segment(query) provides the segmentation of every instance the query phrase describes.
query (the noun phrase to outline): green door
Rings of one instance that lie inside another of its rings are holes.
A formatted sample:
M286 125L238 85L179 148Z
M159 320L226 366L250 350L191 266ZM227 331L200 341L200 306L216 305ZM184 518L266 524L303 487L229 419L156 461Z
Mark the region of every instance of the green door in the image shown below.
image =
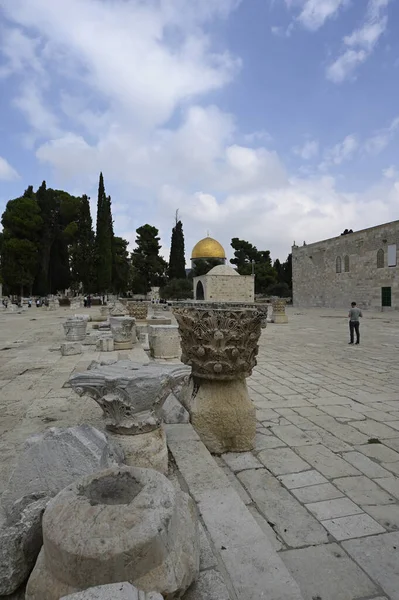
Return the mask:
M382 307L391 307L391 287L382 287L381 289Z

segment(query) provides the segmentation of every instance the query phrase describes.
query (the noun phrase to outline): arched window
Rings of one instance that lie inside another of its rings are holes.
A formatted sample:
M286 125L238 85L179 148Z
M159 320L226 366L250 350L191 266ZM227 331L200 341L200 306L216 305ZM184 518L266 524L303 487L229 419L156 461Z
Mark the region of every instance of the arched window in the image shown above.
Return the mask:
M345 272L349 272L350 270L350 264L349 257L347 254L344 258L344 270Z
M336 273L341 273L342 269L342 264L341 257L337 257L336 260Z
M377 253L377 268L383 268L384 266L384 251L383 249L379 249Z

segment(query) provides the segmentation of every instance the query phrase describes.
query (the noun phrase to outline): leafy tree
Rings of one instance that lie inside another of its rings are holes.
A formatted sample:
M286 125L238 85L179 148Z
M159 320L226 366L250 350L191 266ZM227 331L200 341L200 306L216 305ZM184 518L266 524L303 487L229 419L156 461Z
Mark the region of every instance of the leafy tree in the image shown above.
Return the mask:
M251 275L253 272L255 276L255 293L266 293L269 286L277 282L277 274L271 263L270 251L260 251L254 246L248 242L237 238L233 238L231 244L234 250L234 258L229 261L236 266L240 275Z
M114 237L114 245L113 243L114 251L113 256L114 260L113 273L113 288L116 293L124 293L128 290L131 276L131 265L127 248L129 242L120 237Z
M176 211L175 224L172 230L171 245L169 263L168 276L170 280L179 279L186 279L185 260L185 252L183 228L182 222L178 218L178 211Z
M111 198L106 196L104 184L103 174L100 172L98 193L97 212L96 243L96 264L97 286L99 292L106 292L111 290L112 286L112 270L113 248L113 234L111 208Z
M6 236L30 240L34 242L38 242L41 236L41 232L43 224L43 220L41 216L41 212L34 196L27 196L25 195L14 200L10 200L7 204L1 220Z
M192 283L189 279L185 278L186 279L173 279L168 282L165 286L161 288L160 293L160 297L164 299L172 299L176 300L187 299L193 299L193 288Z
M71 249L72 283L75 289L79 289L81 284L84 293L89 293L94 291L95 287L95 237L92 226L92 220L90 210L89 198L85 195L83 195L80 202L78 220L70 224L67 229L72 242Z
M208 273L211 269L223 263L222 259L212 258L207 259L197 259L193 260L193 267L189 275L190 278L204 275Z
M136 230L137 235L136 242L137 247L132 254L133 276L133 288L135 293L148 293L152 287L160 287L164 284L167 270L167 262L159 255L160 247L158 233L158 229L148 224L146 224Z
M22 297L25 285L29 287L29 294L31 290L36 274L38 265L38 249L36 244L26 239L20 239L13 237L4 239L2 253L2 274L11 291L18 292Z

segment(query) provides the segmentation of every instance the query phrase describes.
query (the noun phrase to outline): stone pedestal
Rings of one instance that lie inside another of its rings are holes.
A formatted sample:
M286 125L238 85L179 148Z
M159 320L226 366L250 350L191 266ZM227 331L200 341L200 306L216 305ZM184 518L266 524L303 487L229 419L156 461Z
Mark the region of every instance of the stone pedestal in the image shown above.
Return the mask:
M63 325L65 333L66 340L69 342L76 341L81 341L85 339L87 326L87 321L83 319L77 318L69 318Z
M128 350L133 348L133 344L138 342L137 341L135 326L135 320L130 317L118 317L110 316L110 323L112 335L114 342L114 350Z
M127 581L146 592L156 591L168 599L180 598L198 575L199 569L199 544L198 521L193 500L186 494L176 489L167 478L154 470L124 467L109 469L79 480L61 491L48 505L43 518L43 547L26 589L26 600L58 600L63 596L96 586Z
M177 326L173 325L149 325L149 344L152 358L161 359L175 359L180 358L181 351L179 331Z
M246 308L225 309L192 307L175 309L175 315L178 322L181 335L182 355L181 360L192 367L192 373L189 381L180 394L180 399L189 412L192 423L206 446L213 453L252 451L255 445L256 421L255 407L249 397L245 380L252 372L258 351L258 342L261 332L262 314L258 309Z
M161 426L151 431L137 435L124 435L108 433L108 438L115 441L123 450L125 457L125 463L130 466L155 469L165 475L168 473L168 453L166 435Z
M276 301L273 304L273 322L276 324L284 324L288 323L288 318L285 312L286 304L284 300L281 299Z
M97 340L96 346L96 350L102 352L110 352L114 351L114 341L111 335L106 337L102 337Z
M83 350L83 345L79 342L62 342L60 348L62 356L66 356L82 354Z
M103 317L108 317L110 313L110 309L108 305L102 305L100 308L100 315Z
M59 308L59 304L58 299L54 298L50 298L48 302L47 310L51 311L56 310Z
M191 379L181 396L182 402L189 412L193 426L210 452L217 454L222 454L226 452L245 452L253 450L255 446L256 424L256 407L249 397L245 379L228 381L208 381L203 379L195 381Z

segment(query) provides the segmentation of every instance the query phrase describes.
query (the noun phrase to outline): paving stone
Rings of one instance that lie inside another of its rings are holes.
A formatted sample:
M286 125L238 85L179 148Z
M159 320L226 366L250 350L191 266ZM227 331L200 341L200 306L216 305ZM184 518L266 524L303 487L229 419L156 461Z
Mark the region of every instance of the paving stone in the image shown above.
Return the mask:
M357 430L350 425L346 425L338 422L332 417L327 416L317 417L310 416L309 419L314 423L332 434L343 441L350 444L362 444L367 443L367 436Z
M263 431L256 434L256 452L260 451L267 448L274 448L285 447L286 445L285 443L275 436L268 430L268 435L265 435Z
M350 408L346 406L323 406L322 411L333 417L347 418L349 419L358 420L362 418L362 416L360 412L355 411Z
M399 475L399 462L392 462L388 463L382 463L383 468L384 467L388 470L397 475Z
M300 488L313 485L327 483L327 481L319 472L312 470L300 473L296 473L292 474L279 476L278 478L283 484L283 485L289 489Z
M379 444L371 444L354 446L356 450L369 457L385 463L395 462L399 461L399 453L381 443Z
M343 493L331 484L327 483L325 484L315 485L303 488L292 489L291 492L293 494L297 497L300 502L304 503L308 503L322 501L342 497Z
M343 543L342 545L349 554L366 572L372 579L378 583L391 600L399 600L399 572L398 568L399 560L399 533L385 533L387 534L370 537L360 540L351 540Z
M265 534L273 547L277 552L287 547L285 545L278 537L275 531L264 517L259 512L254 504L247 507L249 511L254 518L257 523Z
M274 434L285 442L290 446L297 446L314 444L314 441L304 433L304 431L294 425L290 425L280 426L271 427Z
M392 477L382 478L376 480L376 483L382 487L390 494L394 496L395 496L395 498L399 499L399 478L391 476Z
M222 460L223 464L222 469L228 480L230 484L240 497L243 502L247 505L251 503L252 500L233 472L226 465Z
M320 502L306 504L306 508L315 515L317 519L322 521L339 517L363 513L362 509L349 499L344 497Z
M395 502L395 498L390 495L371 480L364 476L360 476L356 477L347 477L336 479L333 482L336 486L356 503L362 506L366 505L391 504Z
M289 546L296 547L312 544L323 543L327 542L327 535L323 528L292 496L280 483L279 481L264 470L241 471L238 477L253 499L262 514L266 516L268 522L273 524L277 533Z
M294 451L289 448L279 448L275 449L270 449L262 451L258 453L258 458L270 471L276 475L279 475L298 472L310 469L309 465L297 455Z
M351 464L365 475L371 478L387 477L391 476L389 472L363 454L359 452L349 452L342 455L345 460Z
M378 592L377 588L369 578L341 548L337 543L286 551L280 554L284 562L298 583L305 600L313 600L317 599L328 600L352 600L356 598L369 597Z
M348 451L352 450L352 447L336 437L332 434L315 425L313 430L307 430L307 435L313 440L315 444L321 444L323 445L334 453L339 452Z
M252 453L248 452L241 453L227 453L222 455L222 458L233 472L238 472L247 469L259 468L263 468L263 466Z
M258 408L256 412L256 417L258 421L268 421L270 420L279 418L279 414L272 409Z
M197 579L184 595L184 600L230 600L230 596L223 579L219 572L215 570L210 570L200 573Z
M384 528L368 515L364 514L360 514L358 515L349 516L323 521L322 523L327 530L339 541L354 538L364 537L384 532Z
M311 446L302 446L297 448L297 452L307 461L311 464L327 478L337 477L341 476L358 475L359 473L354 467L333 453L322 445L315 445Z
M388 531L395 531L399 530L399 504L393 505L365 506L364 510L378 522Z
M397 438L393 438L385 440L382 440L385 445L394 450L399 452L399 437Z
M372 420L368 420L364 421L356 422L351 422L351 425L371 438L388 439L397 437L397 431L386 425Z
M214 554L209 541L206 534L203 526L201 522L199 524L199 531L200 553L200 571L213 567L217 566L217 560Z

